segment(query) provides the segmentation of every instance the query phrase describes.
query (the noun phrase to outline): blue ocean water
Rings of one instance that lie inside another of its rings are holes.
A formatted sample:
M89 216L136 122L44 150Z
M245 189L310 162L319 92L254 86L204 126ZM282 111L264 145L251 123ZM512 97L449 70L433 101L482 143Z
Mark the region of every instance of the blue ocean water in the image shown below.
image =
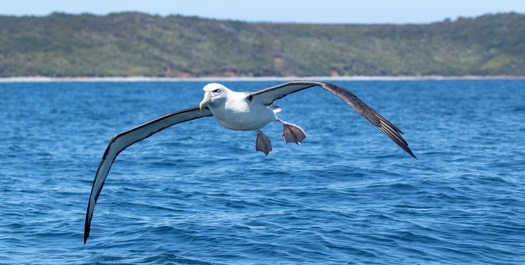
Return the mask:
M312 89L291 95L277 102L284 110L278 115L284 120L301 125L309 135L301 146L282 143L279 124L272 124L263 130L273 141L274 150L267 156L254 150L255 133L230 131L222 128L210 117L171 127L125 150L116 160L97 205L88 242L83 245L83 225L92 179L105 148L112 135L169 112L195 106L201 101L203 82L52 82L0 83L0 264L393 264L525 264L525 80L445 80L441 81L333 81L352 91L405 132L405 137L418 159L411 158L339 99L320 89ZM280 82L274 81L229 81L223 83L235 90L256 90Z

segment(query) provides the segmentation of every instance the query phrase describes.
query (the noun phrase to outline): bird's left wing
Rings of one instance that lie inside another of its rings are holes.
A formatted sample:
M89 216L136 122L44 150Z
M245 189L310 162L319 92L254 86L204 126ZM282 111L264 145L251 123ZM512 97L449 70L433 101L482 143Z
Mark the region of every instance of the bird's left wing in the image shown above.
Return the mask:
M248 98L253 99L259 100L261 102L265 105L270 105L275 101L285 96L308 88L316 86L322 86L323 82L311 81L292 81L257 91L253 92L249 94Z
M94 208L112 165L119 153L129 146L146 138L164 129L179 123L209 116L213 116L210 110L206 108L201 110L198 108L192 108L167 114L156 119L150 121L131 129L118 134L113 137L108 145L100 162L93 182L86 214L84 233L84 243L85 245L90 232L90 226L93 215Z
M250 93L247 98L251 100L256 100L266 105L270 105L276 100L288 95L311 87L318 86L340 98L371 123L379 129L407 153L416 159L416 156L415 156L402 136L403 132L392 123L382 116L351 92L334 84L316 81L310 81L292 81Z

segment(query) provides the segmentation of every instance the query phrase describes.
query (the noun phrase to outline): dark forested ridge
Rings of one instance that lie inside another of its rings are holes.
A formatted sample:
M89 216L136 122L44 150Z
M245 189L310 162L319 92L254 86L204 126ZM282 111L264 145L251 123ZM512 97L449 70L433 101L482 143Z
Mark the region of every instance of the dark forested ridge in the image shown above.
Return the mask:
M477 75L525 75L525 15L514 13L499 14L445 21L429 24L379 24L373 25L339 24L258 23L177 16L160 17L139 13L117 13L103 16L54 13L44 17L24 17L0 16L0 77L21 76L77 77L126 76L190 77L211 76L340 76L367 75L379 76L418 75L442 75L446 76Z

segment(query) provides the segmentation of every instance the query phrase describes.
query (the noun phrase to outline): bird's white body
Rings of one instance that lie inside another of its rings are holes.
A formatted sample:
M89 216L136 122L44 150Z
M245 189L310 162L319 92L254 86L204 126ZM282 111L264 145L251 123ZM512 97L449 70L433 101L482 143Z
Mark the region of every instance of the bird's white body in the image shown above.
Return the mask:
M252 101L248 98L246 93L242 92L237 92L227 89L226 87L220 86L221 92L222 93L219 97L215 98L208 103L208 107L219 124L226 128L233 130L250 131L261 129L269 123L277 120L274 111L261 103ZM215 90L213 84L208 88ZM214 93L211 91L205 91L205 93Z
M275 121L280 122L283 126L283 139L286 143L293 142L300 144L302 140L306 138L306 134L303 129L294 124L286 122L278 118L275 113L279 112L280 108L272 108L262 100L254 97L252 93L242 92L236 92L229 89L221 84L215 83L211 83L203 87L204 97L198 106L201 111L205 105L218 122L224 127L232 130L253 131L257 133L255 149L264 153L267 155L272 149L271 140L260 130L270 122Z

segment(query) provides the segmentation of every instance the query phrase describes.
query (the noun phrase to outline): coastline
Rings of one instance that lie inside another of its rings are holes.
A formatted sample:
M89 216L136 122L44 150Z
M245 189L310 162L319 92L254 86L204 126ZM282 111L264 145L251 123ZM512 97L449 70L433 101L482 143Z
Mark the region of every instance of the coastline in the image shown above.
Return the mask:
M509 80L516 79L518 80L525 79L525 76L509 76L505 75L499 76L441 76L434 75L430 76L336 76L315 76L301 77L297 76L277 77L270 76L260 77L229 77L219 76L215 77L211 76L207 77L153 77L141 76L119 77L39 77L0 77L0 83L31 82L193 82L206 81L210 82L215 81L280 81L303 80L345 81L400 81L423 80Z

